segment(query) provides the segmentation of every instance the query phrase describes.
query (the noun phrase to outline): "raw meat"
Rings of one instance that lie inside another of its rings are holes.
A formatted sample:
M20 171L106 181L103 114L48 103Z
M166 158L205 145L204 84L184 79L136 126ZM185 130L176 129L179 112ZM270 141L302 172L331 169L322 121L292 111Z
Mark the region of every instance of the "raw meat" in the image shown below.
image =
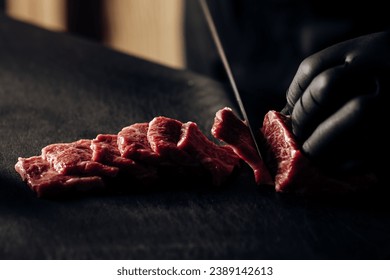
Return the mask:
M39 197L49 197L60 196L66 193L79 192L87 192L96 191L104 188L104 183L101 177L97 176L76 176L64 175L59 173L51 167L49 163L40 156L35 156L28 158L23 158L19 157L14 169L19 173L21 177L36 194Z
M149 125L147 136L148 140L153 151L163 158L168 159L178 164L186 166L196 166L200 163L187 153L177 147L177 143L178 143L181 137L182 122L177 120L161 116L153 118Z
M130 158L136 161L147 165L151 170L156 171L161 182L164 181L171 183L175 181L178 182L188 176L192 178L196 176L204 177L204 170L200 170L200 164L192 162L192 165L183 165L175 161L173 161L169 154L160 155L151 148L151 144L148 140L149 123L137 123L123 128L118 134L118 147L121 152L122 157ZM177 150L176 154L183 153L176 148L176 143L170 142L159 142L160 145L170 146L171 150ZM156 133L152 138L157 137L158 130L163 130L164 127L158 127L156 122L155 129L150 130L152 134ZM179 121L172 119L165 118L167 122L160 123L161 126L164 123L182 124ZM164 117L158 117L158 119L162 119ZM155 142L154 145L156 147Z
M66 175L90 175L114 177L116 176L119 170L117 167L109 166L92 160L91 140L86 139L82 139L77 141L69 143L61 143L48 145L42 149L42 157L49 162L49 163L58 173Z
M211 176L213 185L218 186L225 182L228 176L239 163L239 158L234 154L230 148L220 147L208 139L199 129L195 123L189 122L184 124L177 120L161 116L155 118L149 123L149 127L147 135L150 144L153 150L163 158L171 161L177 165L167 173L172 172L181 174L181 176L186 175L190 178L203 177L207 173Z
M213 184L217 186L222 185L233 171L240 163L240 159L229 146L219 146L209 140L200 130L194 122L188 122L182 125L180 140L177 142L177 148L185 152L201 163L204 168L209 171L212 177Z
M15 168L22 178L39 197L49 197L70 190L92 190L104 187L108 190L117 190L118 184L127 188L136 185L161 185L167 183L171 186L179 183L180 187L191 185L195 183L208 183L219 186L225 183L236 167L240 167L240 159L228 145L218 145L208 139L193 122L183 123L174 119L160 116L154 118L148 123L136 123L123 128L118 134L98 134L94 140L82 139L69 143L55 143L42 148L41 155L28 158L19 158Z
M117 142L118 148L122 157L130 159L137 160L148 163L153 164L160 164L161 160L160 156L155 152L152 149L148 140L147 135L149 123L136 123L129 126L125 127L118 133L118 137Z
M274 175L275 181L275 187L276 191L285 191L294 188L302 188L302 178L304 181L307 176L313 177L308 180L312 180L317 176L306 157L304 157L291 131L289 117L275 111L269 111L264 118L262 132L265 138L268 166ZM303 170L306 174L305 175L301 174Z
M247 125L235 115L231 108L226 107L217 111L211 132L214 137L228 144L238 156L246 162L253 170L256 184L262 184L273 185L273 180L264 162L259 156Z
M268 166L275 179L275 189L279 192L313 193L350 193L356 191L362 191L377 183L377 178L370 172L357 175L348 175L338 176L324 173L313 165L302 153L291 131L290 117L272 110L265 115L262 130L265 140L267 153L266 157Z
M119 172L121 177L126 177L127 180L135 179L139 182L148 185L157 181L158 177L157 170L155 166L147 166L141 163L128 158L122 157L119 151L118 146L118 136L115 134L99 134L96 138L92 140L91 145L92 152L92 156L91 160L105 164L105 165L117 167L119 168Z
M133 160L121 157L117 144L117 135L113 134L99 134L96 138L91 141L90 149L92 149L92 153L91 160L94 161L118 167L126 168L135 164Z
M265 115L263 125L259 132L265 163L258 155L247 125L235 115L231 109L226 107L216 113L211 132L213 136L225 144L217 144L208 139L194 122L183 123L177 120L161 116L153 118L149 123L136 123L123 128L118 134L98 134L94 140L82 139L74 142L52 144L42 148L42 155L25 158L19 157L15 169L31 189L40 197L62 196L63 193L87 192L99 190L118 189L114 185L120 183L131 189L135 185L155 185L178 183L180 187L196 182L210 182L216 186L224 185L235 169L240 167L241 159L253 169L256 184L274 184L276 192L317 193L349 193L357 190L361 191L375 184L376 178L370 173L353 176L330 176L314 166L302 153L291 131L289 116L271 110Z

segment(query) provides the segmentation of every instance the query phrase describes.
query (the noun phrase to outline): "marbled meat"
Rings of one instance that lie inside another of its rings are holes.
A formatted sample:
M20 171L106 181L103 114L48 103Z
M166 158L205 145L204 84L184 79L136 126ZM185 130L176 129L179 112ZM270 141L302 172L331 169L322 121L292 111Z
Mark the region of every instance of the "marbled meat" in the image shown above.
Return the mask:
M130 189L134 186L156 184L169 180L168 184L175 181L185 186L201 179L203 184L218 185L224 184L235 168L239 166L240 159L230 147L217 145L208 139L193 122L183 123L174 119L160 116L154 118L148 123L136 123L123 128L118 134L98 134L95 139L82 139L68 143L55 143L42 148L41 155L28 158L19 157L15 165L15 169L31 189L40 197L60 196L65 193L103 189L110 190L117 189L111 185L119 182L126 188Z
M236 155L231 147L225 145L223 146L218 145L208 139L200 130L195 122L188 122L182 125L181 137L177 144L178 149L185 152L202 165L205 169L209 171L212 177L212 180L215 185L222 185L233 171L240 166L240 158Z
M135 123L129 126L124 127L118 134L117 143L118 148L120 153L122 157L152 164L159 164L161 161L161 159L157 153L153 151L148 140L147 136L149 125L146 121L145 123Z
M248 127L245 122L239 119L230 108L225 107L216 113L211 132L214 137L228 144L239 157L243 160L253 169L256 184L273 185L273 180L264 161L258 154Z
M66 175L80 175L84 174L91 175L115 177L119 170L117 167L106 165L92 160L91 140L87 139L82 139L77 141L69 143L61 143L48 145L42 149L42 156L58 173Z
M91 144L92 154L92 161L99 162L106 165L115 167L119 168L119 172L118 176L122 179L131 178L135 179L142 184L149 185L157 181L158 179L157 169L153 166L147 165L142 162L134 160L130 158L123 157L119 151L118 146L118 135L114 134L99 134L96 138L92 140Z
M28 158L23 158L19 157L15 167L16 170L20 175L23 180L27 182L28 186L36 193L37 197L54 197L63 195L68 193L81 192L88 192L100 190L104 188L104 182L102 178L98 176L88 176L66 175L57 172L47 161L40 156L35 156Z
M325 173L310 162L308 158L301 152L300 147L292 133L290 116L285 115L271 109L265 116L263 121L262 132L265 139L265 146L267 165L275 179L275 190L279 192L283 192L308 193L312 194L321 193L349 193L359 191L363 191L377 183L377 177L370 172L358 174L347 174L341 175Z

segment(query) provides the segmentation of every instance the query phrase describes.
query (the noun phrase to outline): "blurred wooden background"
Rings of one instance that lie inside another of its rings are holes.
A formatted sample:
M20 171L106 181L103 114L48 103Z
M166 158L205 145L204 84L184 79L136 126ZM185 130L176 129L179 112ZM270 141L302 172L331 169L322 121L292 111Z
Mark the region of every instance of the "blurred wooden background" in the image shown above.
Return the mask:
M58 32L70 32L99 41L108 46L120 51L162 64L175 68L185 68L184 37L183 33L184 7L184 0L62 0L5 0L4 5L5 13L10 17Z

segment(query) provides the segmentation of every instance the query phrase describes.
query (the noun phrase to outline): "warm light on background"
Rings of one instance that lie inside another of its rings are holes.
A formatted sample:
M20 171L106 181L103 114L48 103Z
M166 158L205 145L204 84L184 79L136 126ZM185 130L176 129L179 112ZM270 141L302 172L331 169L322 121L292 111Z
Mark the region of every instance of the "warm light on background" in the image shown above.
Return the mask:
M17 19L37 25L51 30L58 31L66 31L66 0L6 0L5 6L7 15Z
M104 42L122 51L133 53L146 58L176 67L182 67L184 62L183 43L183 12L184 14L183 0L107 0L103 2L103 9L105 21L104 28Z
M183 18L184 12L184 0L101 0L102 12L101 16L102 28L101 32L102 36L101 41L106 45L120 51L175 68L183 68L185 63L184 54ZM68 26L67 0L6 0L5 7L7 15L16 19L30 23L54 31L65 32L69 31Z

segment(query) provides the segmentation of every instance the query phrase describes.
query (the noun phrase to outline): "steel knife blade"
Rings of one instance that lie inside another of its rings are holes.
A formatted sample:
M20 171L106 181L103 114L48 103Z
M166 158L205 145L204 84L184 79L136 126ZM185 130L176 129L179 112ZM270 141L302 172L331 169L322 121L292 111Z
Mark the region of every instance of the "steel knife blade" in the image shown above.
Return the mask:
M230 84L241 113L244 120L248 127L253 141L257 152L260 158L263 159L261 152L247 114L240 94L234 77L229 63L227 58L222 44L216 27L213 18L206 0L199 0L204 15L210 32L220 58L227 75Z

